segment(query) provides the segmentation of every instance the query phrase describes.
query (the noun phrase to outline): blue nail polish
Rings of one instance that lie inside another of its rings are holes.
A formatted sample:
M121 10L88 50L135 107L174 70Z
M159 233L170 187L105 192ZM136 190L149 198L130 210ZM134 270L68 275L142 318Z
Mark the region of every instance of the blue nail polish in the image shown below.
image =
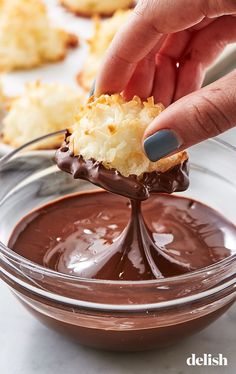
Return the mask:
M89 93L89 98L94 95L95 92L96 80L94 80Z
M177 137L173 131L169 130L160 130L147 138L144 142L144 149L146 154L150 161L154 162L157 161L163 157L164 157L178 149L181 145L177 138Z

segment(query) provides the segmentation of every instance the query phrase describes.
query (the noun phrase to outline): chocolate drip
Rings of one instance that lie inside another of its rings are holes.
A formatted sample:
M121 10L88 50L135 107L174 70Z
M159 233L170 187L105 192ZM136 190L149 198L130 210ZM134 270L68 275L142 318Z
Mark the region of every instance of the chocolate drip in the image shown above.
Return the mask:
M182 258L179 260L172 257L156 244L153 238L153 234L147 227L143 219L141 211L141 203L133 200L131 202L131 216L128 224L125 229L121 234L109 247L106 256L105 266L97 272L96 277L98 279L104 279L104 274L106 274L106 279L124 279L132 274L131 279L150 279L163 278L166 274L167 270L171 265L171 274L174 275L182 274L194 269L186 259ZM112 262L110 260L112 254Z
M102 163L94 160L86 160L81 156L74 156L65 142L65 146L58 150L56 154L56 160L58 167L62 170L72 174L75 179L79 178L87 180L113 193L121 195L131 199L131 207L132 211L129 223L118 239L109 246L109 250L101 256L103 262L107 263L107 266L97 273L95 277L104 278L104 271L109 279L119 279L123 273L131 273L126 269L131 263L126 259L131 255L136 252L136 256L142 260L142 268L145 268L145 279L159 278L163 276L158 264L165 268L171 262L176 274L180 274L191 270L191 266L183 261L174 260L159 247L154 241L146 226L141 213L141 201L148 199L151 193L156 192L172 193L172 192L185 190L188 186L188 166L187 161L175 166L164 173L154 171L150 173L144 173L141 179L134 175L126 177L116 170L105 168ZM116 256L117 266L109 266L110 262L109 260L111 255ZM152 255L158 259L157 264ZM138 278L136 273L135 278Z
M154 171L150 173L144 173L141 179L134 175L127 177L123 176L120 172L115 169L108 169L104 167L102 163L94 160L86 160L81 156L74 156L69 149L68 146L64 146L56 152L56 162L59 168L62 170L72 174L75 179L83 179L88 181L113 193L121 195L131 199L142 201L148 199L151 193L161 192L164 193L172 193L178 191L182 191L186 190L189 184L188 175L188 166L187 161L175 166L164 173Z
M140 179L135 174L128 177L123 176L120 172L115 169L107 169L102 163L92 159L86 160L81 156L73 156L66 142L64 146L56 152L56 160L58 167L62 170L72 174L75 179L79 178L87 180L113 193L121 195L131 199L131 217L128 225L117 240L109 246L109 250L102 257L102 261L108 264L105 268L109 269L109 259L112 254L116 254L117 260L117 264L116 271L112 265L113 274L106 271L108 279L118 278L118 274L122 275L130 261L126 261L130 254L135 252L139 253L138 257L142 260L142 265L145 269L145 274L148 279L163 277L162 272L153 258L158 254L158 260L164 267L171 262L177 274L191 270L191 265L171 259L154 241L146 226L141 213L141 201L148 199L151 193L155 192L170 193L177 191L184 191L188 186L188 166L187 161L175 166L164 173L154 171L150 173L144 173ZM96 277L104 277L104 268L101 275L99 271Z

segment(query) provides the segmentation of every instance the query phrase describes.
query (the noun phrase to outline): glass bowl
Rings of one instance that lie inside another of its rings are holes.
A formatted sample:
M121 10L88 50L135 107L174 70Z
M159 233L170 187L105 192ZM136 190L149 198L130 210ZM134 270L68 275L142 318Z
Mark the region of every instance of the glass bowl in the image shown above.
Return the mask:
M226 311L235 300L236 268L236 248L232 248L231 256L215 264L188 274L162 279L136 282L120 281L89 280L59 273L42 267L14 253L7 245L9 237L14 227L20 219L32 210L54 199L83 190L98 188L82 180L75 180L69 175L58 170L51 154L29 151L26 145L0 159L0 254L1 278L8 284L10 289L24 306L42 322L61 332L74 338L82 344L104 349L125 351L150 349L170 345L204 328ZM230 220L236 224L236 149L222 141L210 140L190 148L190 188L181 195L196 199L218 210ZM37 145L38 139L32 145Z

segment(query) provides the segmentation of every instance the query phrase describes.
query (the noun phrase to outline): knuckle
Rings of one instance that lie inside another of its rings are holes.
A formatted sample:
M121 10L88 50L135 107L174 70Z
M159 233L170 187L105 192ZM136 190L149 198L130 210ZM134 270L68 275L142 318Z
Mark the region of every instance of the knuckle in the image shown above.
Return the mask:
M223 102L227 100L222 100L221 106L217 104L209 97L212 95L202 95L199 103L194 103L192 106L192 113L193 119L197 127L194 129L198 134L200 138L207 138L219 135L220 134L231 127L231 122L227 115L227 111L223 110L228 106Z
M227 9L229 11L236 11L236 4L235 0L221 0L222 6L222 7Z
M204 138L208 138L212 136L212 133L214 129L212 128L213 126L211 118L209 122L208 113L204 114L201 108L198 104L192 104L192 115L194 127L194 131L200 139Z
M206 16L211 17L219 16L225 14L236 12L236 4L235 0L211 0L207 1L203 0L202 2L203 12Z
M148 25L155 33L159 34L163 32L162 29L162 23L159 16L159 10L161 9L163 0L139 0L137 5L134 10L134 14L138 17L142 19L142 22L148 24ZM160 27L157 27L157 24L160 24Z
M150 18L153 14L153 10L156 9L157 9L159 1L160 0L139 0L137 5L134 10L135 13L140 16Z
M134 13L138 15L139 16L144 16L146 14L148 6L148 1L146 0L139 0L139 1L134 10Z
M232 91L232 98L234 103L236 103L236 69L234 69L230 75L230 82L229 87L231 87ZM236 112L236 107L235 110Z
M127 52L125 51L127 53L123 53L123 55L120 54L122 53L115 52L111 58L113 61L113 63L117 63L121 64L125 66L127 65L131 65L132 63L133 62L129 60L127 56L129 55L128 50Z
M235 90L236 84L236 69L233 69L231 73L230 73L225 77L228 89L228 96L227 94L226 99L229 103L230 102L236 103L236 88Z

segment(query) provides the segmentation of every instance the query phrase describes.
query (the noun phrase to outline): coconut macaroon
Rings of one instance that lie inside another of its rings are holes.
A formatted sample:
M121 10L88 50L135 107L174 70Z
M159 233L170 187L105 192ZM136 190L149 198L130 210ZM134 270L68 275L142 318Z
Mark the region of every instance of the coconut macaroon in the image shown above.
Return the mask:
M5 71L9 71L17 69L27 69L38 66L47 62L55 62L61 60L65 57L68 48L76 46L78 42L77 37L62 30L53 27L48 17L45 5L41 0L0 0L0 70Z
M7 113L3 120L2 141L12 146L16 147L39 137L55 131L62 130L70 125L73 121L78 108L81 104L84 98L78 93L69 87L55 83L45 83L35 82L26 85L24 93L20 96L11 100ZM40 143L40 148L47 149L58 147L62 142L64 135L50 138Z
M89 17L94 15L109 16L113 14L116 10L121 9L126 9L130 8L134 5L135 1L133 0L118 0L114 1L108 0L60 0L61 4L69 10L74 13L82 16Z
M117 11L114 16L104 21L99 18L94 18L94 33L92 37L88 41L89 49L88 54L84 62L84 66L81 72L77 75L78 82L86 91L90 90L94 80L97 75L99 69L103 58L105 53L116 33L119 29L125 22L128 18L131 12L132 11Z
M163 108L161 104L155 105L153 98L149 98L146 102L142 102L138 97L134 97L131 101L126 102L120 94L114 95L103 95L93 101L90 101L87 105L80 108L74 124L69 130L70 135L67 139L70 152L75 156L81 156L86 160L93 159L102 163L107 169L116 169L124 176L134 175L141 177L144 173L148 173L154 171L164 172L187 159L187 155L184 151L156 162L151 162L144 153L142 147L142 141L145 130L154 118L159 115Z

